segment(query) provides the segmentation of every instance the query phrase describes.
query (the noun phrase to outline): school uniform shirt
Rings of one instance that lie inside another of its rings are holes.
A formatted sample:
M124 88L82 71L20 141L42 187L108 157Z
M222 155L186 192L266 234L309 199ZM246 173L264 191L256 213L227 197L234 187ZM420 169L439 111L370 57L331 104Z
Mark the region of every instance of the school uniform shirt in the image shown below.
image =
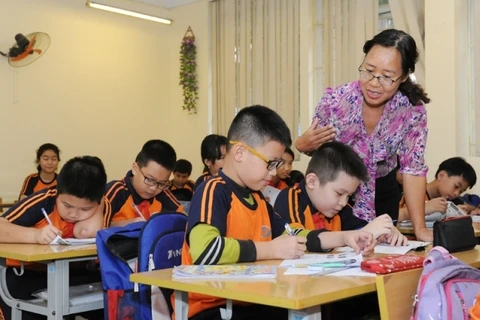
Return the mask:
M115 180L108 183L106 189L106 197L110 202L112 206L111 216L107 218L108 222L128 220L139 218L139 213L134 209L133 203L140 211L146 220L149 218L151 214L163 211L170 211L183 212L183 207L168 189L165 189L152 199L142 199L135 190L131 182L131 178L133 177L132 171L128 171L124 179L120 180Z
M269 185L280 190L281 190L285 189L289 187L288 183L285 180L281 179L276 183L278 184L274 184L271 180L269 184Z
M402 196L399 204L399 208L406 208L406 204L404 195L402 193ZM431 199L427 191L426 190L425 197L425 202L430 201Z
M54 179L48 183L42 180L39 173L35 173L26 177L26 179L25 179L19 196L19 200L22 195L28 196L34 193L43 189L49 188L57 185L57 174L55 173Z
M336 130L335 140L350 145L362 159L367 168L370 179L366 183L361 183L355 197L355 204L353 210L354 215L363 220L370 221L376 217L375 202L375 193L377 179L384 177L397 168L397 153L401 173L425 177L428 169L425 163L424 154L428 130L427 125L427 115L425 105L421 104L415 106L411 104L408 97L399 91L386 103L384 111L375 129L371 134L367 133L363 120L362 113L363 98L359 81L355 81L335 88L327 88L321 100L316 107L314 116L312 120L319 119L318 128L331 124Z
M256 261L256 250L254 242L260 242L269 241L285 233L285 222L280 216L276 214L271 206L265 199L261 192L249 190L238 185L220 170L219 175L210 179L201 185L194 193L188 217L188 223L185 240L182 250L182 264L186 265L199 264L214 265ZM189 293L189 305L188 314L189 318L202 311L225 304L225 299L202 295ZM307 248L312 251L321 251L321 246L318 236L319 232L300 229L294 229L295 234L307 237ZM308 245L316 243L317 247L309 249Z
M50 188L41 190L18 202L1 216L13 224L25 227L31 227L40 229L48 225L48 223L42 211L44 209L52 223L52 225L59 229L62 233L63 238L74 238L74 223L67 222L60 217L56 206L57 190L56 186ZM104 198L104 227L108 226L106 218L111 215L111 206L109 200ZM10 265L19 265L19 262L15 260L9 260Z
M177 188L174 184L173 180L169 181L169 186L168 188L178 201L191 201L193 194L193 193L195 186L193 181L189 180L187 182L182 188Z
M207 172L203 172L201 176L196 180L194 186L194 190L197 189L202 182L207 180L214 176L209 172L211 171L205 171Z
M306 191L305 181L303 180L299 185L282 190L277 197L274 208L277 213L291 225L312 230L320 229L324 228L331 231L356 230L365 226L367 222L354 216L352 211L352 207L348 205L343 208L340 212L330 219L326 217L315 208Z

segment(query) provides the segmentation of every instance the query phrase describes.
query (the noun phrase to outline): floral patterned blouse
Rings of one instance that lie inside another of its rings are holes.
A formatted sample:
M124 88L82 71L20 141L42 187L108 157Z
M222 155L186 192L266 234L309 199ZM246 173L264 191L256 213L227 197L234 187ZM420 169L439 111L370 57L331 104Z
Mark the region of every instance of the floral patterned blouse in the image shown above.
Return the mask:
M331 124L336 130L336 140L350 145L362 158L368 170L370 178L368 182L361 184L355 196L355 205L353 209L354 215L363 220L370 221L376 217L375 208L375 179L385 176L397 167L397 153L400 164L400 173L418 176L426 176L428 168L425 164L424 157L425 146L428 132L426 109L423 104L415 106L411 104L408 98L399 91L387 102L383 113L374 131L368 136L363 120L362 113L363 97L358 80L333 89L328 87L325 93L315 110L314 119L319 118L319 127Z

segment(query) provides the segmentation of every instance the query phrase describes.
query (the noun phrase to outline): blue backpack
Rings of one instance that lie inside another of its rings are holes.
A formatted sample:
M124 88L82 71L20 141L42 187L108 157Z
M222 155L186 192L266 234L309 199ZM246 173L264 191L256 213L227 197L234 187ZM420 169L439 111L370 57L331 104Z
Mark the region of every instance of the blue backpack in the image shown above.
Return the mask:
M175 212L154 214L148 221L133 223L123 227L114 227L98 231L96 240L104 293L104 318L111 320L149 320L170 319L172 311L170 300L171 290L131 283L128 277L135 272L141 272L169 268L181 264L181 252L186 228L187 218L184 214Z

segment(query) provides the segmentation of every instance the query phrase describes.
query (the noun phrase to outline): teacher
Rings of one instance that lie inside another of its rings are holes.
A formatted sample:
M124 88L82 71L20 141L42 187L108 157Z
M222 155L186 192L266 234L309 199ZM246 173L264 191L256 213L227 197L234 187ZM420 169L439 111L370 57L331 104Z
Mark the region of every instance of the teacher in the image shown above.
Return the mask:
M424 160L424 154L427 136L427 118L425 104L431 102L420 85L413 83L409 76L415 71L415 64L418 59L416 43L410 35L400 30L388 29L378 34L364 44L363 50L365 57L359 68L359 80L334 88L328 88L316 108L311 126L295 143L296 148L301 152L308 154L314 151L325 142L335 140L348 144L359 154L367 167L370 177L369 181L361 184L355 196L354 215L367 222L384 213L388 213L395 221L398 217L400 193L396 179L396 168L398 160L403 180L404 195L417 239L424 241L433 241L433 234L425 225L425 196L427 167Z

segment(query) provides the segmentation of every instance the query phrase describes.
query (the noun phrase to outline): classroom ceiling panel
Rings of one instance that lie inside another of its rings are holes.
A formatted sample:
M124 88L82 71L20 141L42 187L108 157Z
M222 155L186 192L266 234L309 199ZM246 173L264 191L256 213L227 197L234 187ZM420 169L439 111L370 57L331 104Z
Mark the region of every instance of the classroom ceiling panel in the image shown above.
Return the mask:
M184 5L202 0L136 0L137 2L141 2L143 3L161 7L169 9Z

